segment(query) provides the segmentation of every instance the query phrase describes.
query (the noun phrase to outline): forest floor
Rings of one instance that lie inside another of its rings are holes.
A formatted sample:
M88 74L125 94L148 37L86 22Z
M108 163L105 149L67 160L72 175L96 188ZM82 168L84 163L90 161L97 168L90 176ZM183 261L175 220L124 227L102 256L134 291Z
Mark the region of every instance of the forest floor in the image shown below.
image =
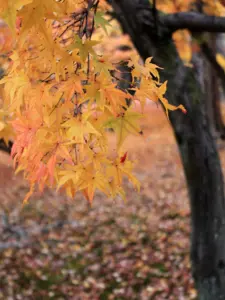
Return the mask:
M133 137L127 140L128 155L138 160L135 173L141 183L141 193L135 192L126 180L127 203L119 199L114 201L106 199L101 193L96 194L92 207L79 194L74 201L47 189L43 195L35 194L27 205L21 210L21 202L29 188L20 175L14 176L10 158L0 153L0 299L9 300L43 299L94 300L129 299L146 300L151 299L160 300L167 299L182 300L196 299L196 293L190 273L190 263L189 259L190 213L186 185L177 147L169 124L162 111L154 105L148 105L149 118L143 121L144 137ZM222 146L220 152L224 169L225 167L225 151Z

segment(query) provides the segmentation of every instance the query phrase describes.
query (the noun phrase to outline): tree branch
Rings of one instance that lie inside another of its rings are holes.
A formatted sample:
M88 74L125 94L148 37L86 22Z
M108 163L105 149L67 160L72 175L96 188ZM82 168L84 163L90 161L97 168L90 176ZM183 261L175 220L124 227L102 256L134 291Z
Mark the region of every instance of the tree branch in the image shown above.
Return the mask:
M157 20L161 25L173 32L180 29L187 29L193 32L225 32L225 17L211 16L196 12L179 12L181 13L167 14L157 13ZM122 18L125 7L129 14L129 10L133 10L134 6L138 13L141 9L142 11L142 17L139 23L145 23L149 21L154 23L154 20L147 20L146 15L152 14L153 15L155 14L154 9L154 5L152 8L148 1L142 0L141 2L134 0L135 1L123 0L120 3L116 0L107 0L112 6L116 15Z
M170 31L175 31L181 29L187 29L193 32L225 32L225 17L210 16L195 12L182 12L180 13L170 14L161 16L161 22L166 26L172 30Z
M0 139L0 150L9 154L11 153L11 151L13 143L10 141L9 140L8 146L3 139Z
M208 42L203 42L201 45L201 49L203 53L209 62L210 62L212 66L215 70L219 78L220 78L222 82L222 86L225 92L225 73L223 69L219 64L217 61L215 56L212 50L207 43Z

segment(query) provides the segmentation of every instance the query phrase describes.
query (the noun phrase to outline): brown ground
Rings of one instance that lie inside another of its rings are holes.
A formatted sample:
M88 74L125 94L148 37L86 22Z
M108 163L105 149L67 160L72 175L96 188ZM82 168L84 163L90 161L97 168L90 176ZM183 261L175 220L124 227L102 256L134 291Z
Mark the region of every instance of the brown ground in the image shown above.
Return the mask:
M127 194L127 202L106 200L101 194L96 195L92 209L79 194L74 201L69 201L63 196L48 190L41 196L36 194L25 208L21 211L21 202L27 190L27 186L20 177L14 177L10 160L6 155L0 154L0 212L1 216L0 225L0 299L82 299L99 300L110 299L156 299L160 300L167 299L195 299L196 295L190 274L189 251L189 210L186 186L177 148L168 122L161 110L153 105L149 105L149 118L143 122L144 138L131 137L127 142L128 153L139 160L135 172L142 185L140 195L133 191L129 183L125 182ZM225 167L224 151L221 147L220 153Z

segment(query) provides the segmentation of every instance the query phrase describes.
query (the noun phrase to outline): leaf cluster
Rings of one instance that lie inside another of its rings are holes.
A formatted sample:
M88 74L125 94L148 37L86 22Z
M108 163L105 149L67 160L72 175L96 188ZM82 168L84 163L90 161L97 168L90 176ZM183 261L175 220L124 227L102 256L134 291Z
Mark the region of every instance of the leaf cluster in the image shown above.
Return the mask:
M8 24L14 37L13 49L9 54L11 65L6 76L1 81L4 102L2 115L10 116L10 123L14 129L15 138L12 150L12 155L17 172L23 171L25 177L29 182L31 188L24 201L26 202L37 185L41 191L46 186L64 190L71 198L80 190L91 203L96 190L100 190L109 197L121 196L125 199L125 193L122 187L123 176L127 176L138 190L139 183L132 173L133 163L123 149L124 142L129 134L142 135L139 119L144 115L135 111L135 105L128 106L127 99L131 99L133 104L140 102L143 112L147 98L155 102L160 100L165 107L167 111L179 108L185 112L184 106L175 107L169 104L164 96L166 89L166 82L161 84L157 66L152 63L150 58L143 63L137 55L130 56L126 62L131 69L132 80L130 84L134 95L118 88L116 75L118 62L112 63L109 56L100 50L102 41L93 39L93 33L102 30L106 36L110 21L104 16L108 7L104 1L88 0L90 1L70 0L59 1L53 0L4 0L0 12L1 16ZM116 133L117 141L116 149L112 152L107 133L112 129ZM5 124L0 119L0 135ZM7 139L11 133L2 136ZM137 78L141 82L137 88Z

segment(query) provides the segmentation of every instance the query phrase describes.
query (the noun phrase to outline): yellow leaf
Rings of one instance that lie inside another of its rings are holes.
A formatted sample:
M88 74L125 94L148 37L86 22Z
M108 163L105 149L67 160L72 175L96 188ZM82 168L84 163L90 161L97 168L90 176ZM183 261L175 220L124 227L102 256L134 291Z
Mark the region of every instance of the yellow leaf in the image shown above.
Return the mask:
M139 123L139 119L143 117L143 115L139 113L128 110L123 113L121 113L118 117L109 119L105 124L106 127L114 129L117 135L117 145L119 149L129 134L136 134L134 135L142 134Z
M93 126L87 119L85 116L85 114L83 114L81 118L81 116L79 116L72 118L64 123L63 126L63 127L67 128L67 137L70 139L74 139L74 142L79 143L83 143L84 141L84 136L88 134L93 134L99 136L101 135Z
M5 127L5 123L4 123L0 121L0 131L2 131Z
M216 55L216 59L217 61L224 70L225 70L225 58L222 54L218 53Z
M160 100L165 108L167 117L169 119L168 111L170 110L173 111L179 109L185 114L187 113L187 112L183 105L174 106L174 105L169 104L167 99L163 98L160 98Z

